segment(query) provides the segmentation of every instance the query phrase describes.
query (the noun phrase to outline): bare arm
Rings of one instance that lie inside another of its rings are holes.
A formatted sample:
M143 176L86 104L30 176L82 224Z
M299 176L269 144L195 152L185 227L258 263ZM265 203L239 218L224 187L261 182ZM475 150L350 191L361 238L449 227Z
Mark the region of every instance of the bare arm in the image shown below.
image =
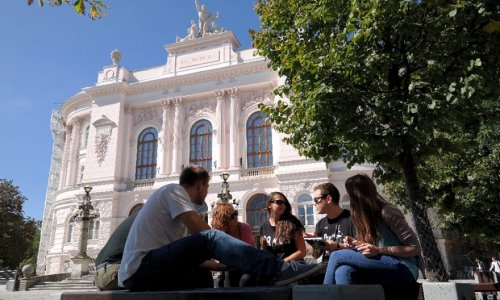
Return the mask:
M195 233L210 229L211 229L209 225L205 222L199 214L194 211L189 211L187 212L181 213L178 217L181 222L187 227L190 233Z
M198 12L202 11L201 10L198 0L195 0L195 5Z

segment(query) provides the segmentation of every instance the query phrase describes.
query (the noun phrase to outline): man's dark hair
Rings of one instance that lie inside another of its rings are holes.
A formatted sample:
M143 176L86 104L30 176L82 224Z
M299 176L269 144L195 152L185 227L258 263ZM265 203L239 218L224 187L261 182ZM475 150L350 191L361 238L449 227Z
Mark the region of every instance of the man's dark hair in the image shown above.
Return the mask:
M332 183L328 182L326 183L320 184L315 187L314 186L314 190L320 190L322 195L322 196L326 196L330 195L332 197L333 201L333 203L338 204L340 200L340 194L338 190Z
M181 173L179 179L179 184L183 186L192 186L196 184L197 182L201 181L208 182L210 178L210 176L207 171L203 168L199 166L189 166L185 168L184 168Z

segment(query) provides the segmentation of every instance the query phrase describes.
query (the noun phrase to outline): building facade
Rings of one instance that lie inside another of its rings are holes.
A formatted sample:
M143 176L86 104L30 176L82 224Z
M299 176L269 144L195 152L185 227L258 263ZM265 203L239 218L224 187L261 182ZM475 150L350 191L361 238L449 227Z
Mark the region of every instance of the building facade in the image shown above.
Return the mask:
M91 257L95 257L115 228L137 207L146 202L149 195L160 186L178 181L178 176L183 167L191 164L203 166L211 173L212 178L206 202L209 216L212 204L216 202L222 180L219 175L225 172L230 174L228 181L233 199L237 199L240 220L251 224L255 231L266 216L265 207L266 195L273 191L282 191L292 203L293 211L304 223L308 231L314 231L314 224L321 217L314 213L312 195L314 185L328 181L333 182L341 192L341 198L345 195L344 183L346 178L360 172L372 173L373 165L359 165L349 170L341 161L328 164L299 156L296 150L282 142L283 135L274 130L258 107L259 103L272 103L276 100L272 91L283 81L276 73L268 68L265 59L254 55L255 49L240 49L240 43L232 32L209 28L201 33L194 28L187 37L165 46L168 56L165 65L131 72L120 64L121 54L117 49L112 52L112 64L99 72L96 84L67 99L59 110L53 112L51 127L54 143L42 228L37 269L38 275L69 272L71 258L78 252L81 225L74 217L84 194L83 186L92 186L91 199L96 217L89 225L87 253Z

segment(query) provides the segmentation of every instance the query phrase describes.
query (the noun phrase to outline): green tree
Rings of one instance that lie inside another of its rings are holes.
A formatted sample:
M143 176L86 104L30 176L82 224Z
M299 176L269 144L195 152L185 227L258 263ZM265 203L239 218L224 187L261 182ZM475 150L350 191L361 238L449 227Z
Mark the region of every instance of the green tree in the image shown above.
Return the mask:
M499 75L498 61L499 37L498 31L499 5L497 0L473 1L382 1L378 0L356 1L328 0L315 1L297 0L259 0L255 8L261 20L261 31L251 33L258 52L270 59L270 66L286 79L275 91L278 95L289 97L289 102L280 100L274 105L262 107L268 114L276 129L289 135L285 140L306 156L329 161L342 157L351 166L357 163L370 162L376 164L374 175L384 184L401 180L406 191L405 204L410 209L422 246L427 275L432 280L446 280L447 276L432 231L427 212L427 204L419 182L418 171L431 155L448 152L454 144L453 133L462 131L464 126L480 118L484 112L484 100L498 101L499 95L498 81Z
M24 265L30 264L36 268L37 262L37 258L40 240L41 228L41 220L36 221L32 218L26 219L25 226L24 237L28 243L28 247L24 258L18 266L21 270Z
M26 258L36 232L35 221L31 219L24 219L22 207L26 199L20 192L18 187L13 185L12 181L0 179L0 257L2 260L3 267L13 268L17 268L22 260Z
M59 6L68 4L73 6L74 10L81 15L86 15L87 11L87 7L90 6L90 10L89 17L94 20L103 16L106 16L105 10L110 9L104 2L97 0L37 0L38 5L42 7L45 3L51 6ZM32 5L34 2L34 0L27 0L28 5Z

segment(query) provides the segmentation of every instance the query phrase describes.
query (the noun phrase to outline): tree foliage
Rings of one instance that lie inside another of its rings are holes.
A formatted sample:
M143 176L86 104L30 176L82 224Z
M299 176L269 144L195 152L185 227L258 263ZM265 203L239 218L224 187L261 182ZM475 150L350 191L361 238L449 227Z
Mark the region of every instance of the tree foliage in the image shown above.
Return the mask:
M13 185L12 181L0 179L0 252L1 266L9 268L17 268L21 262L30 255L29 251L33 251L31 245L36 235L36 222L30 218L24 219L22 207L26 199L20 192L18 187ZM36 245L36 251L38 250L38 245Z
M87 15L94 20L103 16L107 16L105 10L110 8L103 2L99 0L37 0L38 5L42 7L45 3L52 6L60 6L68 4L73 6L74 10L81 15L85 15L88 13L87 9L90 5L90 13ZM28 5L32 5L34 2L34 0L27 0Z
M438 174L445 163L455 163L452 153L459 148L461 135L467 132L467 126L488 117L487 127L498 122L498 105L495 111L486 111L485 103L499 103L498 70L500 40L498 26L500 4L496 0L474 1L412 1L408 0L392 1L369 0L365 1L323 0L316 1L296 0L258 0L256 10L261 19L261 31L251 33L259 53L270 59L270 66L286 79L284 84L276 89L277 95L288 96L289 101L279 101L274 105L262 107L268 114L276 129L287 134L286 140L305 156L331 161L341 157L350 165L367 162L376 164L375 176L384 184L399 182L406 192L406 197L399 197L412 212L416 228L423 245L424 260L431 279L446 280L446 275L432 233L426 210L429 204L436 201L421 184L426 168L436 160L443 165L434 165L434 184L442 186ZM449 153L449 162L438 159Z

